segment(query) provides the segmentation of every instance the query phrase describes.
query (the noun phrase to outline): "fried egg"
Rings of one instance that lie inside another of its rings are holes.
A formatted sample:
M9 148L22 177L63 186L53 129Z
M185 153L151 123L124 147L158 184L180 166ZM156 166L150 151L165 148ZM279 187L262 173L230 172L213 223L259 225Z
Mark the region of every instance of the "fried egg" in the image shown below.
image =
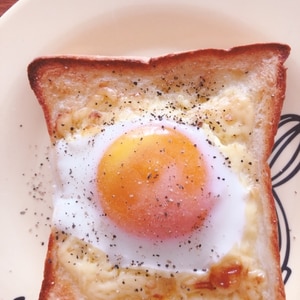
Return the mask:
M230 168L228 161L208 139L205 131L201 128L165 120L136 119L110 125L94 136L74 135L70 140L60 140L55 144L57 165L54 198L54 207L53 222L57 229L77 237L105 252L112 265L124 268L132 268L139 267L172 272L191 272L202 273L213 263L219 260L241 241L245 220L245 202L248 191L241 183L238 176Z

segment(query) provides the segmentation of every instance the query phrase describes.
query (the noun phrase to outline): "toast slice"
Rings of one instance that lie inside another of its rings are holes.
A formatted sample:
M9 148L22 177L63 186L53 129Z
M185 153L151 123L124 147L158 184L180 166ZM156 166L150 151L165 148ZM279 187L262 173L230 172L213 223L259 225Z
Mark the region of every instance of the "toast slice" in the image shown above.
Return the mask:
M237 299L285 299L284 287L281 276L275 205L272 197L270 171L267 163L273 144L285 95L286 81L286 71L284 64L290 52L289 46L275 43L240 46L227 50L209 49L173 54L147 60L132 58L106 58L94 56L58 56L37 58L28 66L28 75L31 86L43 110L53 148L57 152L60 141L69 142L85 136L91 137L100 135L108 127L124 121L144 117L170 121L202 129L209 143L218 149L247 192L243 215L244 224L240 239L223 255L204 266L200 273L193 270L177 271L158 271L154 268L144 269L143 265L131 267L117 266L107 258L109 254L98 248L87 240L79 237L70 230L64 230L53 224L44 269L44 276L39 299ZM61 179L56 171L53 179L56 184ZM53 168L58 168L56 159ZM54 210L58 207L55 201Z

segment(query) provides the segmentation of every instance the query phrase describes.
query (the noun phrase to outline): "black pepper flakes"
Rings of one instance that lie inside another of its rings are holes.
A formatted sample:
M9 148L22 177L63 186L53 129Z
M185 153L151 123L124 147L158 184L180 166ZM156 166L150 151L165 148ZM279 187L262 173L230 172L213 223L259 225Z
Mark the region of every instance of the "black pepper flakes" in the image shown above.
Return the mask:
M24 210L20 211L20 215L25 215L28 210L28 208L27 208Z

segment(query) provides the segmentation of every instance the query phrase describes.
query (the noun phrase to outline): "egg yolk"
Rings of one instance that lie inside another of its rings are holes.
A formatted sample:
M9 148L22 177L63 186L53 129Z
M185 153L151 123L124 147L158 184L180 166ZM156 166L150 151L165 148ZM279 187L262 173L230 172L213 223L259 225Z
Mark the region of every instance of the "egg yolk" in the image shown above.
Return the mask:
M173 238L185 235L202 226L212 205L212 201L207 190L208 173L206 163L201 153L195 144L187 137L175 129L155 125L137 128L123 135L113 142L104 154L98 166L97 183L101 204L106 215L123 230L141 237L160 239Z

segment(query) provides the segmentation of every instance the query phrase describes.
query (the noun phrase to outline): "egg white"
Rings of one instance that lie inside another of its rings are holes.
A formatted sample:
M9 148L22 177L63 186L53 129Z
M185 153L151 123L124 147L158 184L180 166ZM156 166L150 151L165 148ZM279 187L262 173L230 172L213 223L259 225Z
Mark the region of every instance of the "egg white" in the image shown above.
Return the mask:
M107 254L112 264L122 267L141 267L174 272L182 271L202 273L213 263L229 252L232 247L241 241L245 220L245 201L247 197L247 190L240 182L237 175L232 172L222 154L206 140L205 132L200 128L164 120L151 122L167 127L174 127L192 140L203 153L208 164L211 184L210 189L213 194L219 198L217 203L201 228L186 236L162 241L143 238L132 235L117 227L104 213L101 207L96 185L97 168L101 158L110 144L116 139L130 130L139 126L148 124L150 120L132 120L105 127L105 131L93 136L82 136L78 134L70 141L61 140L56 143L55 150L56 167L55 174L54 207L53 222L56 228L90 243Z

